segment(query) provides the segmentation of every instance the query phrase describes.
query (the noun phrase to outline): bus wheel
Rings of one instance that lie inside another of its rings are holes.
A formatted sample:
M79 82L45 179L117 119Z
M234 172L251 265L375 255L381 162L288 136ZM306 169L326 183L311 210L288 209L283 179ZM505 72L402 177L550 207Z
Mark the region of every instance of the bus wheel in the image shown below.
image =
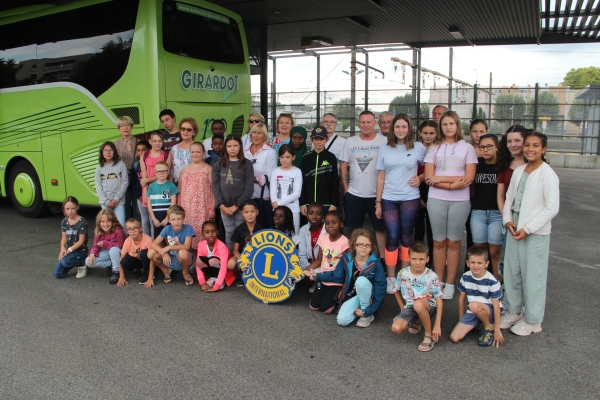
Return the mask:
M47 204L43 201L41 189L37 173L30 163L25 160L21 160L11 168L9 176L8 187L10 194L10 198L14 206L19 212L22 215L29 218L33 218L45 215L49 212Z

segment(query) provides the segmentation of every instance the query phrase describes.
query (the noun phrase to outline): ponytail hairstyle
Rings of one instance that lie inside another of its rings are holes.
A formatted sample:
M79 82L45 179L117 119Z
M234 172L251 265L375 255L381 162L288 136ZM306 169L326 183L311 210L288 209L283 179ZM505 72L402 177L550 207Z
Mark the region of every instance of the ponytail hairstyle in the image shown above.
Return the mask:
M510 151L507 146L508 134L515 132L519 133L524 141L527 130L524 126L520 125L514 125L509 127L506 132L502 137L498 145L497 162L496 167L498 171L503 171L509 168L511 162L513 157Z
M529 132L525 135L524 141L529 137L536 137L540 139L542 143L542 147L546 149L547 147L547 136L544 134L539 132L533 131ZM541 157L543 162L549 164L549 163L545 156L545 150Z

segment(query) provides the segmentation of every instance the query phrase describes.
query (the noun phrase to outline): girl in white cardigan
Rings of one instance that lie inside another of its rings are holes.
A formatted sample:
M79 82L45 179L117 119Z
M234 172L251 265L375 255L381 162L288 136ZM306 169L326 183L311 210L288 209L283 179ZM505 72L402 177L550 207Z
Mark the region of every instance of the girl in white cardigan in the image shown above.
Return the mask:
M508 312L502 316L500 323L502 329L510 328L513 333L524 337L542 330L541 324L544 315L551 225L551 221L559 212L559 178L546 162L544 155L547 145L547 136L536 131L525 136L523 151L527 164L517 167L514 171L509 187L503 212L503 222L507 229L507 240L505 252L504 277L505 291L504 302Z

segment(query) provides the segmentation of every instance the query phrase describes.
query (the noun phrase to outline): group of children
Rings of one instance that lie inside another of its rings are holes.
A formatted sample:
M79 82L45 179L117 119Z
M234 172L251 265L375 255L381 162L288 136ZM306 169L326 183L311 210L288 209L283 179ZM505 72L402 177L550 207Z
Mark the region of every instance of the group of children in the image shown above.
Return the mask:
M430 351L441 335L442 299L452 299L463 228L468 217L476 246L469 248L466 262L468 269L458 283L460 321L449 337L456 342L481 323L483 329L477 343L482 346L499 345L504 341L500 328L510 328L516 335L540 332L544 309L550 221L558 211L558 179L544 161L545 135L520 133L523 165L512 165L519 159L509 141L518 139L509 131L502 139L513 157L501 174L517 174L508 190L499 184L512 182L496 173L497 137L483 133L473 136L473 146L463 140L458 115L450 111L442 114L440 127L428 121L418 128L427 152L415 183L431 188L420 200L426 210L423 216L432 227L427 236L433 241L434 272L427 268L432 248L417 240L402 251L403 267L394 279L389 271L395 271L398 255L385 257L387 268L383 266L372 233L357 229L349 240L342 234L343 220L336 208L339 196L337 160L325 147L327 134L323 127L314 128L310 136L315 150L303 156L299 169L296 158L297 143L281 144L278 149L279 166L263 180L255 176L251 160L245 157L241 139L235 135L213 138L212 151L221 153L217 160L197 141L189 145L191 163L181 168L178 187L169 179L171 154L162 150L163 140L159 133L152 133L150 150L146 143L138 143L137 177L135 194L147 212L147 217L123 219L119 207L126 184L117 182L126 174L112 142L102 144L96 182L103 210L97 215L93 248L87 250L87 224L77 213L78 201L69 196L63 204L62 241L55 276L63 279L71 268L78 267L77 279L85 277L88 267L107 267L111 284L126 285L124 268L134 273L147 288L154 286L155 268L162 270L165 283L170 283L176 271L181 273L186 286L194 285L192 272L196 272L198 282L204 292L217 291L236 282L243 287L237 260L252 235L263 228L277 229L289 236L297 246L301 265L308 280L313 281L309 308L326 314L336 312L339 325L348 325L358 318L357 327L369 327L388 292L394 293L401 311L394 320L392 332L419 334L424 327L424 338L418 350ZM255 183L269 186L273 215L265 227L259 220L260 208L252 198ZM507 313L501 318L502 240L507 240ZM407 135L411 128L409 116L396 116L400 131ZM220 224L214 221L215 209L219 210L225 232L224 242L219 239ZM523 270L532 268L544 277L542 284ZM300 214L306 218L307 224L300 228ZM471 127L476 132L481 121L474 121ZM503 239L501 226L506 226L509 232ZM258 123L250 131L264 128Z

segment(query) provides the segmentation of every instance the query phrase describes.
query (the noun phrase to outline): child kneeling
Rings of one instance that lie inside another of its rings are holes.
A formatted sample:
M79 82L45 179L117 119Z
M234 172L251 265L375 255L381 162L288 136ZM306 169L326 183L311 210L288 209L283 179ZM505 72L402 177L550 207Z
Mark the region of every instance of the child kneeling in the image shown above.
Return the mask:
M374 313L378 311L382 305L386 295L386 278L380 260L375 252L377 248L373 235L367 230L359 229L352 236L349 242L349 251L345 252L339 261L334 271L314 274L314 279L318 282L342 282L339 298L340 307L338 311L337 321L339 325L346 326L350 324L358 317L357 327L367 328L374 319ZM304 274L311 276L310 271Z
M461 293L458 301L459 313L459 322L453 330L450 336L451 341L457 342L463 339L467 333L483 323L483 327L478 342L479 346L486 347L493 344L497 347L504 342L499 323L493 323L500 321L500 315L503 308L500 299L502 295L501 285L493 274L486 270L489 263L487 250L483 246L475 245L468 249L466 263L470 270L463 274L457 288ZM468 309L465 315L465 297L468 301Z
M443 306L441 286L437 274L426 267L429 260L429 248L424 242L416 241L411 244L409 251L410 266L402 269L397 276L395 284L395 296L401 311L395 318L391 330L398 335L407 329L409 333L417 335L423 327L425 331L423 342L417 347L419 351L426 352L431 351L441 335L441 319ZM431 320L434 314L436 315L433 327Z
M230 258L230 254L226 244L218 239L219 232L216 223L211 220L207 220L202 225L202 233L204 240L198 243L198 256L196 264L198 282L204 292L214 292L223 288L225 282L229 287L235 281L236 277L233 271L228 269L227 265Z

